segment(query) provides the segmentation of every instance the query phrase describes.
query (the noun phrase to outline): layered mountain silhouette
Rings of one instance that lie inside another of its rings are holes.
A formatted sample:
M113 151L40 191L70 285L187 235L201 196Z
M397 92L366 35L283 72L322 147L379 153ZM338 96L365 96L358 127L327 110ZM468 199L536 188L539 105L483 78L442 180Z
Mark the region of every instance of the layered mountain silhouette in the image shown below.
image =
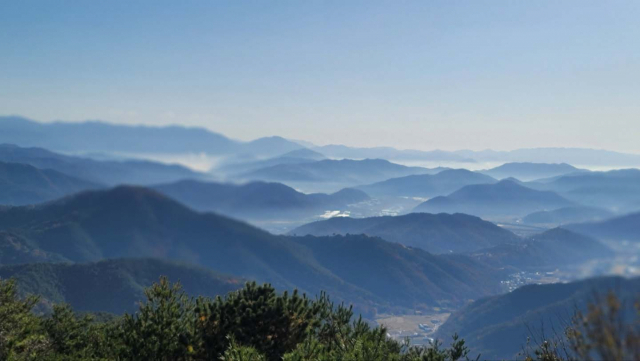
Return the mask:
M446 322L438 329L436 336L443 339L449 338L451 334L456 333L466 341L466 345L476 353L480 353L483 359L494 360L513 360L525 345L526 340L533 337L540 339L542 331L548 336L553 336L554 331L561 332L567 327L576 309L584 310L589 302L594 302L595 295L604 296L610 291L614 292L625 305L633 305L637 300L637 296L640 291L640 278L628 279L617 277L604 277L569 283L524 286L506 294L478 300L452 314Z
M635 203L640 202L640 169L624 169L605 172L597 172L581 173L563 176L548 180L547 182L531 184L531 187L539 189L555 191L567 198L584 204L596 207L607 207L614 210L623 211L627 210L632 211L638 209L627 209L627 207Z
M478 290L493 290L495 286L494 280L495 274L491 268L484 268L467 257L459 256L437 256L416 248L408 248L376 238L360 236L315 237L307 236L296 239L298 243L310 249L313 256L325 267L345 281L356 285L375 295L385 294L387 300L396 305L406 304L406 300L413 300L416 305L447 304L447 300L455 300L457 304L464 300L452 295L465 294L473 299L479 295Z
M389 179L384 181L368 185L357 187L373 196L399 196L422 197L431 197L448 194L465 186L475 184L488 184L497 182L495 179L489 176L463 169L446 169L434 174L421 174Z
M553 192L530 189L511 180L504 180L494 184L474 185L466 186L447 196L433 198L417 206L414 211L436 213L442 212L453 213L459 212L481 216L522 216L537 211L555 209L574 205L570 201Z
M301 141L293 141L278 137L261 138L251 142L240 142L203 128L176 126L161 127L120 125L97 121L90 121L77 123L65 122L42 123L18 116L1 116L0 121L0 143L11 143L26 147L39 147L66 152L111 152L115 150L126 153L205 153L213 155L248 154L265 157L273 157L295 149L303 144L331 158L348 159L380 158L398 161L477 162L528 162L549 163L562 162L579 165L628 167L640 165L640 155L595 149L577 148L549 148L519 149L511 151L495 151L491 150L477 151L466 150L450 151L435 150L431 151L403 150L387 147L357 148L340 145L314 146Z
M205 211L213 211L227 215L244 218L277 219L288 217L297 219L315 213L337 208L342 209L351 204L369 200L369 196L360 190L352 189L345 189L332 194L304 194L280 183L254 182L242 185L219 183L209 183L191 180L185 180L174 183L154 186L154 189L195 209Z
M58 255L74 262L87 262L126 257L151 257L190 262L224 273L253 280L272 282L277 287L290 289L296 287L313 295L324 289L338 299L354 302L364 309L368 307L389 307L391 295L387 291L374 294L360 286L367 280L341 278L340 273L315 256L313 250L296 238L275 236L241 222L211 213L198 213L155 191L144 188L121 186L110 190L85 192L43 205L7 208L0 210L0 230L10 230L44 252ZM426 265L436 259L456 275L458 283L455 288L435 281L442 274L430 273L431 267L418 267L421 273L416 278L425 282L419 287L422 291L396 305L400 307L416 307L423 304L426 298L448 303L497 292L500 274L485 265L481 265L468 257L454 261L417 250L404 251L405 247L398 244L383 247L388 251L379 254L380 259L397 269L403 269L402 264L421 259ZM371 262L366 256L368 243L372 246L380 242L365 236L335 238L327 237L323 242L335 242L336 252L353 252L351 240L364 247L348 267L361 267ZM395 273L388 277L397 277L399 281L410 275ZM479 283L478 276L487 278Z
M401 150L389 147L382 147L360 148L341 145L327 145L325 146L316 146L313 149L329 157L340 159L374 159L378 158L399 161L444 161L474 163L475 162L472 158L451 152L438 150L429 151L411 150Z
M638 242L640 241L640 212L638 212L601 221L572 224L565 226L567 228L583 234L590 235L605 240L612 240Z
M59 151L74 152L78 151L105 152L110 152L116 149L121 152L138 152L163 153L208 151L214 153L224 153L232 151L238 143L223 136L201 128L188 128L180 126L156 127L119 125L103 122L93 121L76 123L66 122L41 123L26 118L15 117L0 117L0 143L11 143L26 147L43 147Z
M171 282L179 282L185 291L189 294L207 297L222 296L243 286L246 280L217 273L201 267L156 259L117 259L90 263L71 264L67 263L49 264L30 264L15 266L0 266L0 279L14 278L18 281L19 291L23 294L39 294L42 298L44 312L53 303L67 303L76 311L103 312L118 314L137 312L140 302L145 301L144 288L150 286L162 276L166 276Z
M0 143L11 143L26 147L39 147L66 152L111 152L116 151L126 153L154 153L158 154L175 153L203 153L220 155L235 154L249 154L263 156L275 156L303 147L296 143L280 137L272 137L262 138L249 142L236 141L203 128L176 126L157 127L120 125L97 121L91 121L75 123L64 122L41 123L26 118L14 116L0 118Z
M115 185L124 183L129 184L152 184L175 181L186 178L202 178L206 175L191 170L185 167L177 165L170 165L149 161L136 160L120 161L99 161L91 159L60 154L41 148L25 148L10 144L0 144L0 161L27 164L40 169L51 169L75 178L83 179L89 182L100 184Z
M84 190L95 188L100 188L100 185L80 179L72 177L57 171L49 169L39 169L28 164L0 162L0 205L24 205L45 202Z
M236 151L245 154L251 154L256 156L271 157L299 150L304 149L301 145L281 137L277 136L270 137L266 137L257 139L240 145Z
M561 228L555 228L519 242L505 243L472 253L472 257L497 267L510 267L522 270L539 270L561 268L586 262L595 259L603 259L613 257L614 253L611 249L595 239Z
M301 236L308 235L323 236L335 234L363 234L380 237L388 241L422 249L434 253L467 252L505 243L521 241L519 237L512 233L480 218L463 214L443 214L413 213L401 216L391 216L364 218L336 218L310 223L294 229L289 233Z
M532 213L524 217L522 221L527 224L558 225L581 222L601 220L613 217L615 214L605 209L592 207L580 206L576 206L572 207L566 207L549 211L541 211Z
M507 163L497 167L482 171L481 172L497 179L501 179L513 177L523 181L527 181L564 175L584 171L565 163L541 163L519 162L514 162L512 163Z
M458 155L472 158L479 162L525 162L548 163L567 163L582 166L627 167L640 165L640 155L636 154L624 153L599 149L558 147L548 147L546 148L526 148L507 151L483 150L484 151L461 150L452 152Z
M421 174L430 173L429 169L418 167L409 167L394 163L381 159L349 160L350 159L338 160L332 160L328 159L314 162L298 164L281 164L256 170L243 175L243 178L261 180L280 181L284 182L288 181L305 182L334 182L360 184L372 181L377 181L395 177L413 174Z
M260 169L274 166L282 164L293 164L308 163L326 159L324 155L306 148L302 148L288 152L279 156L258 160L252 157L248 159L233 159L217 166L210 172L217 175L223 175L232 178L240 176L242 174Z
M293 150L279 156L279 158L294 158L312 160L323 160L328 158L325 155L307 148L302 148Z

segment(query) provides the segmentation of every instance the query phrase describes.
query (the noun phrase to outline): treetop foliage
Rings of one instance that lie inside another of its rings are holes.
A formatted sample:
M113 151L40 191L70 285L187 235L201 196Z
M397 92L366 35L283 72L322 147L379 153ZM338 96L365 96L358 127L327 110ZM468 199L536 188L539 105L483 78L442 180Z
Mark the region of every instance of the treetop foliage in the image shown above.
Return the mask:
M469 360L471 353L464 340L454 335L449 348L436 341L429 347L419 347L389 339L385 327L374 327L354 315L353 309L342 304L335 305L325 293L314 299L296 291L279 294L270 284L247 283L245 287L224 297L209 298L188 296L179 285L164 278L144 291L147 299L140 304L137 313L96 321L92 315L78 315L67 305L55 305L50 315L37 315L32 311L39 298L34 296L19 298L15 280L0 280L0 360L14 361L31 360L57 361L86 360L112 360L203 361L207 360L246 361L447 361ZM637 330L620 323L616 297L609 296L605 305L592 305L585 315L579 314L572 326L566 330L565 344L544 341L538 348L525 356L530 360L556 360L595 359L604 356L619 360L640 355ZM558 345L566 345L564 355ZM472 359L480 360L480 354Z

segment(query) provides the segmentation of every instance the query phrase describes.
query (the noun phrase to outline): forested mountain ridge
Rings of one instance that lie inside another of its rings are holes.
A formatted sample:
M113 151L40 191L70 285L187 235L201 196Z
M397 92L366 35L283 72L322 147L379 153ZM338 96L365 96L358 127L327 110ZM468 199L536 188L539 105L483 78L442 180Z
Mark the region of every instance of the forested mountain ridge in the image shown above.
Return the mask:
M334 269L330 260L320 258L316 251L292 237L276 236L244 223L211 213L198 213L155 191L138 187L122 186L107 190L85 192L46 204L26 207L13 207L0 210L0 230L9 230L43 251L76 262L92 262L108 258L151 257L189 262L238 277L272 283L279 288L297 287L313 295L323 290L330 291L338 299L351 301L362 309L391 306L391 294L383 288L363 289L365 279L343 278L352 275L341 273L342 269ZM460 302L471 294L478 295L491 294L499 290L500 273L467 257L463 262L432 255L420 250L409 250L402 246L362 236L322 238L334 246L335 253L344 256L346 252L354 255L353 264L363 266L370 262L364 254L376 247L380 259L401 271L389 275L401 279L413 277L416 281L406 285L421 291L413 296L398 300L397 307L423 307L425 300L446 304ZM469 275L468 279L460 278L456 289L446 289L433 280L443 277L440 271L444 266L451 272ZM406 262L420 262L421 267L409 269L400 266ZM355 244L362 246L359 251L350 247ZM432 294L436 296L421 298L421 294Z
M527 338L547 339L562 336L562 332L569 324L577 308L583 310L589 302L597 303L596 295L602 298L610 291L616 294L620 301L632 306L640 289L640 278L628 279L620 277L603 277L574 282L524 286L506 294L480 299L454 313L450 317L438 330L436 336L446 338L451 332L456 332L467 341L467 345L487 359L514 359L526 346ZM560 334L553 334L554 330Z
M503 243L516 242L521 239L509 231L499 227L492 223L484 221L477 217L464 214L445 214L412 213L406 215L363 218L338 217L306 224L293 230L288 234L303 236L307 234L321 236L336 234L365 234L380 237L388 241L420 248L432 253L466 252L488 247Z
M103 187L99 184L72 177L52 169L39 169L28 164L14 163L8 163L0 161L0 205L22 205L40 203L63 197L63 196L89 189L94 189Z
M22 294L38 294L42 296L42 306L45 311L53 303L67 303L76 311L103 312L118 314L134 312L145 298L143 289L150 286L162 276L179 281L187 292L207 297L222 296L241 287L247 280L217 273L211 270L196 266L156 259L130 258L132 259L113 259L90 263L35 263L11 266L0 266L0 278L5 279L13 278L17 280Z
M156 185L152 188L195 209L203 211L212 211L231 216L267 219L275 219L285 217L295 218L335 208L344 208L350 204L366 201L370 199L366 193L355 189L346 189L330 194L317 193L313 194L305 194L297 191L292 188L280 183L254 182L243 184L236 184L205 182L193 180L183 180L175 183Z

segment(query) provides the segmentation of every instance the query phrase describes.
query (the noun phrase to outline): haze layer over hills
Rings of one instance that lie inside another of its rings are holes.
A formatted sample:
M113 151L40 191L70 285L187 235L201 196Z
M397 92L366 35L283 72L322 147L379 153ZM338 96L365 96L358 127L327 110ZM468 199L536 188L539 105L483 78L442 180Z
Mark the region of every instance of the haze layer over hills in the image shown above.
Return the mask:
M610 240L627 241L636 242L640 241L640 213L633 213L627 215L616 217L601 221L567 225L567 228L586 234L589 234L602 239Z
M563 176L540 182L534 182L529 185L537 189L554 191L573 201L596 207L604 208L608 208L615 211L630 212L640 210L636 207L640 199L640 170L636 169L624 169L605 172L593 172L573 174Z
M237 141L203 128L192 128L177 126L162 127L118 125L95 121L75 123L56 122L50 123L43 123L17 116L0 116L0 143L16 144L25 147L42 147L55 151L86 154L119 152L121 154L207 154L213 156L249 156L254 159L276 157L297 149L309 148L329 158L340 159L374 159L379 158L401 163L420 162L428 163L439 162L450 164L468 164L524 162L539 163L566 163L583 167L640 167L640 155L593 149L569 148L548 148L520 149L512 151L496 151L492 150L476 151L467 150L451 151L440 151L400 150L388 147L359 148L340 145L318 146L300 141L292 141L277 136L257 139L251 142Z
M87 158L68 156L39 148L24 148L10 144L0 144L0 161L6 162L27 164L40 169L52 169L70 176L88 181L93 183L110 185L123 184L149 184L174 181L185 178L201 178L205 176L180 165L168 165L155 162L139 160L115 161L99 161Z
M559 225L579 222L584 221L593 221L602 220L613 217L614 213L605 209L595 208L596 207L575 206L571 207L560 208L549 211L540 211L529 214L522 219L523 222L529 224L554 225Z

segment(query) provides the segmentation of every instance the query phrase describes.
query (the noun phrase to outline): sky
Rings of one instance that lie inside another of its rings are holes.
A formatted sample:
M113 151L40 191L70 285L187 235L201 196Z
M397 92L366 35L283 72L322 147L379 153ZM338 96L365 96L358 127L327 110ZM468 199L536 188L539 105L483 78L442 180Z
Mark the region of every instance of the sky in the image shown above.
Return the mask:
M201 126L242 141L273 135L325 144L343 144L355 146L392 146L405 149L486 149L507 150L526 147L586 147L640 153L640 1L556 1L456 1L240 1L189 0L173 1L38 1L23 0L0 2L0 115L20 115L41 121L103 120L116 123L158 125L177 124Z

